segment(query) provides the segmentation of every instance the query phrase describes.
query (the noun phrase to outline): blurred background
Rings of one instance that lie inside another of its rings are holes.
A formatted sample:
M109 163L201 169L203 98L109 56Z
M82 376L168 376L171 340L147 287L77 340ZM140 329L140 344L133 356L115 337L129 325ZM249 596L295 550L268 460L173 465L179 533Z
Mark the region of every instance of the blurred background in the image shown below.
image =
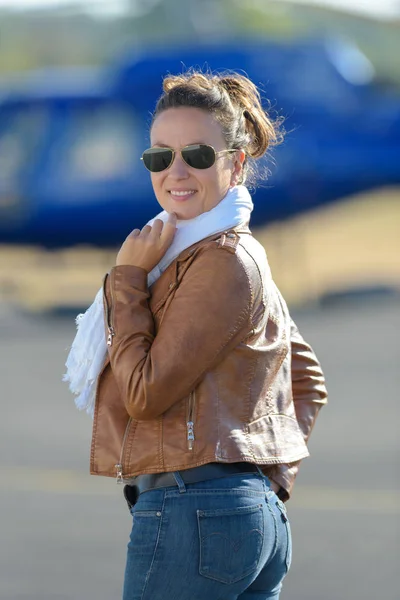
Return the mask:
M73 399L61 379L68 350L75 333L74 316L89 305L125 236L159 212L139 156L148 145L148 124L165 74L194 66L216 70L234 69L246 73L261 89L265 105L274 117L284 117L285 139L260 166L270 174L254 191L253 232L267 250L273 274L304 337L312 344L326 372L330 397L310 441L311 459L304 461L289 508L294 539L294 563L285 583L282 600L398 599L400 595L397 568L400 545L398 346L396 335L400 325L400 0L127 0L0 0L0 394L3 417L0 421L0 485L1 491L0 600L79 600L92 597L102 600L120 597L130 517L115 481L88 476L91 419L75 410Z

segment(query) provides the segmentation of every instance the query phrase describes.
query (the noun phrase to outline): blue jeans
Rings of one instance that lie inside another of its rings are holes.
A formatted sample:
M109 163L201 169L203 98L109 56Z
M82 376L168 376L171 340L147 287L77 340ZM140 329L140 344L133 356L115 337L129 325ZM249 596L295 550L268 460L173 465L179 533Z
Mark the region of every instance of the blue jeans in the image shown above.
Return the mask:
M290 567L292 551L291 533L285 506L271 489L268 478L260 474L231 475L227 477L190 484L184 484L178 471L174 475L178 485L148 491L140 495L137 503L131 509L133 525L128 547L123 596L124 600L278 600L283 581Z

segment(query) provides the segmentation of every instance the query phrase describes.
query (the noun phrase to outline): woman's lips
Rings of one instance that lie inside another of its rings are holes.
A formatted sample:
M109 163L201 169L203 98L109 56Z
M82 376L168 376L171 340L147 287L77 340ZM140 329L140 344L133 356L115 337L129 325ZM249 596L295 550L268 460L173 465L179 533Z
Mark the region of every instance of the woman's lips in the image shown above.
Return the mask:
M170 190L169 193L173 200L179 202L183 202L191 198L196 192L196 190Z

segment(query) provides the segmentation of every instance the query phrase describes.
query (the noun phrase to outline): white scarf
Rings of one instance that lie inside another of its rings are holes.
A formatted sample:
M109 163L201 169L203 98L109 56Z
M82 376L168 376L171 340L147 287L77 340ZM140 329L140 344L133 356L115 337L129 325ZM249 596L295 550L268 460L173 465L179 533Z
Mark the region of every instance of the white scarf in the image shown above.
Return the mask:
M77 396L74 402L79 410L86 410L93 418L97 380L98 376L104 365L107 355L107 350L103 312L103 287L98 292L92 304L84 314L79 314L76 319L77 332L66 362L67 371L62 380L68 382L70 391ZM248 223L253 206L251 197L246 187L242 185L231 188L219 204L209 211L189 220L182 220L177 222L177 230L172 243L161 260L148 275L148 286L152 285L172 262L187 248L205 238L236 226ZM155 219L161 219L164 223L168 218L167 211L163 211L147 224L152 225Z

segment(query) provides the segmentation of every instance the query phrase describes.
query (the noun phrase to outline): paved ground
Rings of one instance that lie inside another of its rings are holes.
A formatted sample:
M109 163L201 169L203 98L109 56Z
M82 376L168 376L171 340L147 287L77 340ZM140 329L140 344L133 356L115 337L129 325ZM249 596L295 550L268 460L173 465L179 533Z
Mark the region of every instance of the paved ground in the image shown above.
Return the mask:
M329 384L330 404L322 411L310 445L312 457L304 462L289 508L294 539L294 560L281 600L399 600L398 560L400 547L399 406L399 357L400 305L388 300L378 302L327 308L314 313L294 315L303 333L314 346L323 363ZM3 307L0 311L0 399L2 411L0 422L0 600L108 600L120 598L126 545L131 519L121 499L121 489L112 481L87 476L88 449L91 423L89 418L76 410L61 377L68 346L74 334L73 319L30 317Z

